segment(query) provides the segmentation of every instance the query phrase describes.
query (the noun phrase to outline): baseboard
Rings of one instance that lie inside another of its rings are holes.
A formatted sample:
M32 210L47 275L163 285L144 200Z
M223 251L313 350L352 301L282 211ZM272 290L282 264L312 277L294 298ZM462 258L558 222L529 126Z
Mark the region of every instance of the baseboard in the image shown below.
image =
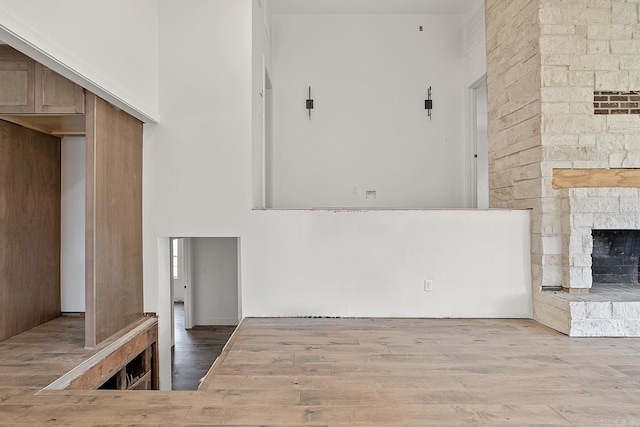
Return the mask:
M199 326L237 326L239 322L237 318L201 318L199 319L194 319L194 325Z

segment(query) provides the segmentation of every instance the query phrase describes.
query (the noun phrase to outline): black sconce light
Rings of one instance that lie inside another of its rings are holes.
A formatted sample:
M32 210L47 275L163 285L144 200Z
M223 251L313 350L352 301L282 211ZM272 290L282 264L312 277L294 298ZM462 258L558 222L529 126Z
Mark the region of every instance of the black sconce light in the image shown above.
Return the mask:
M311 111L314 107L314 101L311 97L311 86L309 86L308 91L308 98L306 101L306 108L308 111L309 116L309 120L311 120Z
M432 95L431 91L432 91L431 87L429 87L428 90L427 98L425 101L425 109L427 110L429 119L431 120L432 116L432 111L433 105L431 97Z

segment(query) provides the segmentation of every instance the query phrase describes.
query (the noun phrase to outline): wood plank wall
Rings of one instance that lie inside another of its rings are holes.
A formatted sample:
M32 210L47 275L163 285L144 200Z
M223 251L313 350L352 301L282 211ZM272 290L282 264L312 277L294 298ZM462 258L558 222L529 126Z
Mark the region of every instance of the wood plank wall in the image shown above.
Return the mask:
M59 138L33 131L0 119L0 340L29 329L59 316L61 311L60 294L60 207L61 185L61 143Z
M86 226L86 317L85 346L91 347L143 316L142 253L142 123L133 117L92 94L87 94L86 112L87 116L87 165L86 196L87 209Z

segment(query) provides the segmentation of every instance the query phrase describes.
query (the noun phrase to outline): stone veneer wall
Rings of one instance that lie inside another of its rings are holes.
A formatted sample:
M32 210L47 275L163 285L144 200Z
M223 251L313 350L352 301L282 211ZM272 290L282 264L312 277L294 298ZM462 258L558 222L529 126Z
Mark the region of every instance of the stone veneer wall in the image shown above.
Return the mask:
M540 28L538 24L539 1L486 0L487 79L489 110L489 189L490 208L532 209L532 275L535 290L541 286L542 264L541 254L542 176L541 163L543 159L541 139L541 64L539 44Z
M567 287L567 267L570 262L567 242L563 242L562 190L552 189L553 168L640 168L640 114L614 115L594 114L594 91L640 91L640 0L487 0L487 77L489 94L490 206L500 208L532 208L532 280L534 288L534 317L543 309L536 304L536 291L545 288Z
M558 229L563 221L556 202L562 197L561 191L552 189L552 173L554 168L601 168L640 167L640 115L601 115L594 112L594 91L628 91L640 87L640 31L639 22L640 2L620 0L541 0L539 14L540 24L542 138L544 157L541 165L543 173L542 198L549 201L542 215L543 287L570 287L566 274L562 274L575 260L569 256L568 246Z

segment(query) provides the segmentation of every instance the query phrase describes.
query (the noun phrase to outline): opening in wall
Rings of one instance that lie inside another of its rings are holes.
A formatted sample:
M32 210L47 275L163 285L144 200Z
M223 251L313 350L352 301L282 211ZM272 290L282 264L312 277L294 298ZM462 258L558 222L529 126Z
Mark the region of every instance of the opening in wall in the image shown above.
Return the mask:
M262 64L254 64L253 209L315 209L322 210L417 209L470 208L470 163L465 160L471 152L467 127L474 126L477 119L466 121L465 91L469 89L465 74L464 56L457 41L464 30L467 11L460 8L455 14L427 13L394 13L395 2L390 1L386 13L347 13L339 12L318 14L302 13L305 6L295 5L296 13L284 12L290 6L274 7L270 19L273 37L267 40L257 37L253 39L255 56L263 54ZM432 88L433 120L429 119L425 106L429 88ZM317 1L318 7L328 7L321 1ZM255 21L256 29L264 24Z
M259 125L258 132L254 132L252 156L253 181L252 208L260 210L272 207L273 192L272 177L273 162L272 158L273 148L273 87L270 74L266 63L266 59L263 55L262 76L257 96L258 100L257 113L254 118L254 127Z
M173 318L172 331L174 346L172 350L172 390L196 390L199 384L199 379L205 375L222 350L224 345L241 319L240 274L240 239L235 237L189 237L170 239L172 292L171 307Z
M640 253L640 230L592 230L593 239L592 268L593 286L600 285L623 284L629 284L638 285L638 280Z
M469 88L471 133L470 138L471 145L469 151L470 155L470 206L481 209L488 209L489 207L488 135L488 102L486 74Z
M273 167L273 87L268 69L265 65L264 72L265 83L264 98L264 120L263 125L264 157L264 207L268 209L273 208L273 175L272 171Z

